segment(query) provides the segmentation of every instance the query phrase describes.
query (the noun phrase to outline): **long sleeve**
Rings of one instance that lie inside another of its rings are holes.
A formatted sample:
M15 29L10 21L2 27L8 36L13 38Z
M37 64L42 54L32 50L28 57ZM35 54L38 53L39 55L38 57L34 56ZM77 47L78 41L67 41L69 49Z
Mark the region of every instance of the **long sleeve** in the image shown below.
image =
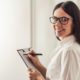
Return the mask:
M55 54L52 59L47 69L47 75L46 73L47 80L80 80L80 46L76 41L74 36L72 36L74 35L70 36L61 41L60 40L59 46L58 44L56 51L52 54Z
M77 56L78 53L73 50L69 48L69 49L63 51L61 58L61 67L60 80L77 80L77 78L79 71L78 72L79 68Z

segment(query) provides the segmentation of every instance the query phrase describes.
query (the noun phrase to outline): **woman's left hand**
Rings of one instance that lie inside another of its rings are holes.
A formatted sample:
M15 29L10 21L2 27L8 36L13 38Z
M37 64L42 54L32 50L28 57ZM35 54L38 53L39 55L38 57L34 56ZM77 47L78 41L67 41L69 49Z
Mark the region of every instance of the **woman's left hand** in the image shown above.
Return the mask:
M29 76L30 80L45 80L41 73L39 71L32 69L27 70L29 71Z

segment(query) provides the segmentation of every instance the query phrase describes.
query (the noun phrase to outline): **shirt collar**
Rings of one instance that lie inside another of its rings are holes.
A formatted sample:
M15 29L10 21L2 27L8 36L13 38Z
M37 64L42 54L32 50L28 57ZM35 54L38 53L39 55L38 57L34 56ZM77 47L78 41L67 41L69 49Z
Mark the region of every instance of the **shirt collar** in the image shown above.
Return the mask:
M59 41L58 45L63 46L68 46L73 43L75 42L75 38L74 35L71 35L67 37L60 41Z

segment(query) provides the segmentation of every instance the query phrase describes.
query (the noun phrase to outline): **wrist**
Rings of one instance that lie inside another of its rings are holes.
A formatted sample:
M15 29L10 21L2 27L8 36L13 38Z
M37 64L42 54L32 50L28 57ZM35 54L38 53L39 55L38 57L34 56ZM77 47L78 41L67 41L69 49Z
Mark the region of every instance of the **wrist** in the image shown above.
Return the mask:
M46 68L41 64L39 64L38 69L44 77L45 79L46 75Z
M41 69L43 65L39 62L38 62L36 66L36 68Z
M43 76L41 75L39 76L37 76L36 80L45 80Z

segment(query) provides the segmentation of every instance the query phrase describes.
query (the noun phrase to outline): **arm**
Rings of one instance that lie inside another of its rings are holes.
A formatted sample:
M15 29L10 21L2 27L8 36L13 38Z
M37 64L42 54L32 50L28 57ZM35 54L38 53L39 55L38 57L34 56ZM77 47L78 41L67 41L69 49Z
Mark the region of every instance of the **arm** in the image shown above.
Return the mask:
M29 52L28 56L33 64L41 73L45 78L46 75L46 69L42 64L37 56L32 56L31 53L34 54L36 53L32 50L31 52L30 50L30 54Z
M61 63L61 69L60 80L76 80L77 75L78 71L78 67L76 53L73 51L75 50L69 49L62 54Z
M61 74L60 74L60 80L68 80L66 79L68 74L69 74L69 68L70 68L70 65L69 64L70 64L70 53L68 52L62 54L62 57L61 57ZM71 80L69 79L69 80ZM68 77L69 78L69 77Z
M46 73L47 69L41 64L40 63L37 67L38 69L44 77L46 77Z

